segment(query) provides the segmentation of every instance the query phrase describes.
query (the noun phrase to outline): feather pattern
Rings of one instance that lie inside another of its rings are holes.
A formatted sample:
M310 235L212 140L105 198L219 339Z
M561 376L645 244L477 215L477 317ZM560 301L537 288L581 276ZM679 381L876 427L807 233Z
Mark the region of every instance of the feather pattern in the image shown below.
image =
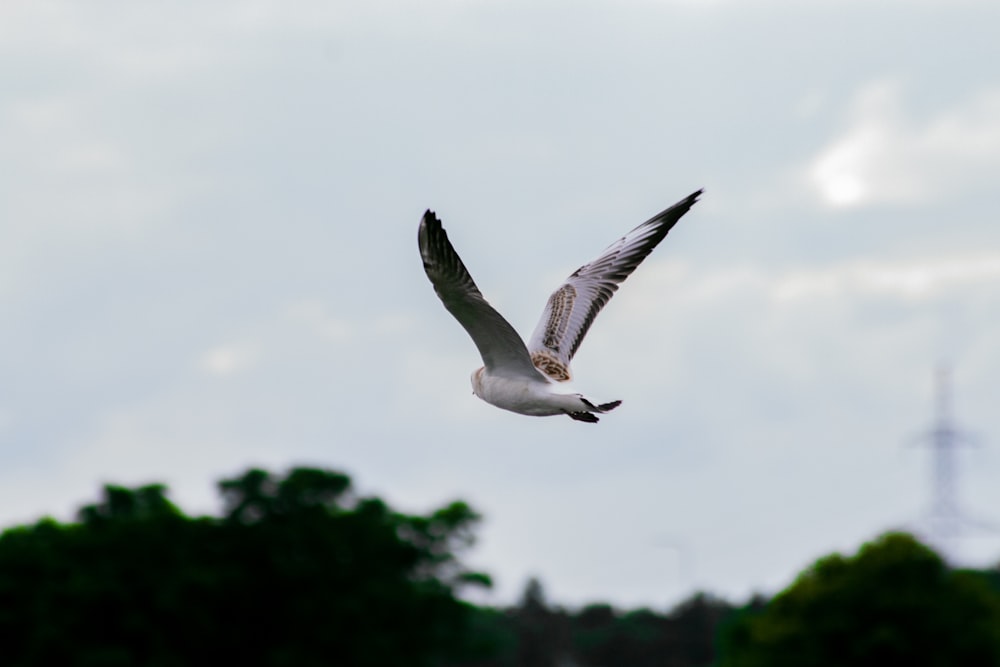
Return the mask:
M699 190L683 200L649 219L612 244L595 260L580 267L551 295L527 346L533 362L543 373L554 380L565 381L572 377L568 366L597 315L610 299L621 284L665 237L675 224L691 207L703 192Z

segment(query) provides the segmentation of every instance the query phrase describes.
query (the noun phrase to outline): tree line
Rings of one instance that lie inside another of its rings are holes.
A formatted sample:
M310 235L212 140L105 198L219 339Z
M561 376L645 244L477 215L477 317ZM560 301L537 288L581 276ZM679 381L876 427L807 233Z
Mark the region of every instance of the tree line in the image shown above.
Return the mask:
M220 517L190 517L170 501L164 485L105 486L98 502L81 507L74 522L47 520L7 529L0 537L0 664L25 667L38 665L153 666L232 664L305 667L323 665L463 667L710 667L744 667L794 665L1000 665L1000 570L972 571L950 569L937 554L907 534L887 534L862 547L855 556L824 556L770 601L759 596L740 606L700 592L666 613L645 609L621 610L601 603L570 611L547 600L540 581L529 582L520 601L506 609L477 606L462 599L463 589L490 585L489 575L466 568L461 558L473 542L479 515L464 502L452 502L423 515L401 514L378 498L357 495L348 476L332 469L295 468L281 475L254 468L217 484L224 506Z

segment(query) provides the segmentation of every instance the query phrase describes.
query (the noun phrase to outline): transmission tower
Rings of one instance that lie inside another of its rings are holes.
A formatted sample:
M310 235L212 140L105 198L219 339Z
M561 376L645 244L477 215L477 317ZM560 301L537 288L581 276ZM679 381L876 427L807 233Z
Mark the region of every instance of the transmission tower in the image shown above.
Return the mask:
M928 444L931 448L932 457L931 476L931 504L924 520L928 539L943 557L953 559L956 554L956 542L971 528L983 529L992 532L996 527L966 515L959 506L956 461L956 454L958 446L975 444L970 435L957 428L953 420L951 409L952 400L949 369L940 366L935 375L936 412L934 425L920 437L921 442Z

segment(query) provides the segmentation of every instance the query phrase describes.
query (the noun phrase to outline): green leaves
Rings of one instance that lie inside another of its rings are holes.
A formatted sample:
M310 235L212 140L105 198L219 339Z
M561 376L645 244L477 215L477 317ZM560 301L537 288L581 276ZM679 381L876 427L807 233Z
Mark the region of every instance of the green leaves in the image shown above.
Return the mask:
M183 517L183 513L166 498L167 487L161 484L151 484L134 489L113 485L106 485L103 489L104 498L100 503L84 506L78 513L79 522L89 525L94 525L109 521L140 520L167 517Z
M907 534L889 533L862 547L854 557L834 555L820 559L757 613L746 614L724 634L724 667L850 665L855 666L897 664L938 666L984 664L1000 664L1000 594L981 573L950 570L937 554Z
M250 524L266 518L318 510L330 513L343 508L351 483L350 478L342 473L312 468L294 468L283 479L261 469L251 469L239 477L220 481L219 488L223 497L225 514L228 519L239 523Z
M453 503L420 517L395 512L378 498L357 498L352 492L350 478L341 472L298 467L281 476L256 468L220 483L225 516L188 518L166 498L167 487L152 484L134 489L107 485L99 502L80 509L78 524L60 524L51 520L6 531L0 538L0 637L6 666L67 664L164 665L221 664L286 665L432 665L468 645L473 610L455 597L461 585L489 585L488 576L464 570L458 553L470 544L478 515L462 502Z

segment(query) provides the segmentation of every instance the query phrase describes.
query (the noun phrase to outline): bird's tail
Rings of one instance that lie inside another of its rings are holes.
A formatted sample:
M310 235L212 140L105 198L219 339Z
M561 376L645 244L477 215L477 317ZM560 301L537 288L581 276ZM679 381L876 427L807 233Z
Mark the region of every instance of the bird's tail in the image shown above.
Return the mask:
M614 409L620 405L622 401L618 400L613 401L596 405L584 397L580 396L581 402L585 405L586 409L581 411L567 412L567 415L572 419L589 423L597 423L600 419L593 413L604 413Z

